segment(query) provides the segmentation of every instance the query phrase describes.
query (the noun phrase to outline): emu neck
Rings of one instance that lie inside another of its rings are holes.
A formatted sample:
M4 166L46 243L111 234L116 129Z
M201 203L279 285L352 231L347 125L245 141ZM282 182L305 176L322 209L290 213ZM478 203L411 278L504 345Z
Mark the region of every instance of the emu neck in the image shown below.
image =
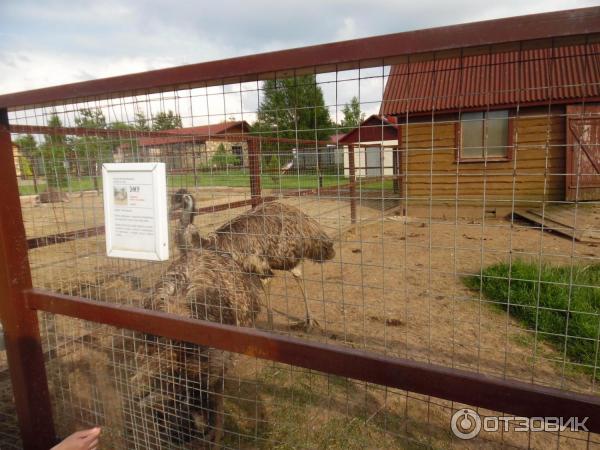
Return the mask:
M181 223L184 227L189 225L192 224L194 219L195 213L193 210L184 210L181 216L180 221Z

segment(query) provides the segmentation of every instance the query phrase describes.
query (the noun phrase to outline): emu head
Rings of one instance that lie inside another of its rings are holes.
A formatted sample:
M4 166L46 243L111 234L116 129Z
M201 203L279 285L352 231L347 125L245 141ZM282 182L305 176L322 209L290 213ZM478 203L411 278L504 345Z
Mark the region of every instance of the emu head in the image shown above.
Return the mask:
M182 213L181 220L184 225L191 224L196 213L195 204L195 199L191 194L187 193L181 196L182 200L181 201L183 210Z
M178 210L183 208L184 207L183 203L183 199L184 195L189 195L188 191L184 188L181 188L175 192L171 197L171 209L174 210Z

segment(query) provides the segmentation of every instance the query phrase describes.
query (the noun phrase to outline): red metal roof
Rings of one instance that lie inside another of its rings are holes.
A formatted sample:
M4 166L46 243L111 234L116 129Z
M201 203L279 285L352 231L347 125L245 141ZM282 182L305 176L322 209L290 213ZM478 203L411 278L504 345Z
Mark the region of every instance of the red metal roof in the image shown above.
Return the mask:
M210 136L219 135L225 135L233 129L240 127L242 133L246 133L250 131L250 125L245 121L232 121L205 125L200 126L165 130L162 132L177 135L173 137L156 137L140 138L138 141L140 146L164 145L195 141L202 142L210 140ZM236 131L236 134L241 131Z
M347 133L339 140L339 143L350 144L348 143L369 142L387 140L393 140L397 139L397 127L392 121L378 115L373 114L360 123L360 125Z
M600 97L600 43L517 51L403 63L392 67L386 86L380 113L386 115L481 108L552 101L564 103L570 100Z
M328 140L329 140L331 144L336 144L347 134L345 133L338 133L330 136Z

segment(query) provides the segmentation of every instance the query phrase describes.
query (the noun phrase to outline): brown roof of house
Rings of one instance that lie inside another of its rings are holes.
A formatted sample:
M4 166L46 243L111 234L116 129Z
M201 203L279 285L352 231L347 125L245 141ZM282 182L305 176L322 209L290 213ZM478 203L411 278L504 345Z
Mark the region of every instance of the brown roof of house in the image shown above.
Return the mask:
M241 132L246 133L250 131L250 125L245 121L232 121L199 126L166 130L162 132L177 135L173 137L143 137L138 140L140 146L144 146L163 145L197 141L198 142L203 142L210 139L211 136L228 134L233 128L241 127Z
M331 144L336 144L347 134L345 133L336 133L338 134L334 134L329 137L328 140Z
M498 106L549 102L562 103L578 99L600 97L600 43L579 45L457 57L427 61L411 62L392 66L386 86L380 113L386 115L483 108Z
M386 118L379 115L373 114L361 122L358 127L351 130L342 137L338 142L347 144L352 143L377 141L395 139L397 138L397 129L396 124Z

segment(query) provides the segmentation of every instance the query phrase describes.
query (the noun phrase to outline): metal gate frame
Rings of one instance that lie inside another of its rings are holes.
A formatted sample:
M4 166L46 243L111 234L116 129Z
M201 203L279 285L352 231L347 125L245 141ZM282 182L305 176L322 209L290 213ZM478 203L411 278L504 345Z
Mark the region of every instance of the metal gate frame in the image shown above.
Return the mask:
M589 42L591 35L600 33L600 6L573 10L524 16L429 29L261 54L71 84L0 96L0 190L5 198L0 203L0 314L4 327L9 365L22 441L26 449L47 449L56 441L36 311L44 311L216 348L418 393L521 416L589 416L587 424L590 431L600 433L600 398L516 381L490 377L483 374L286 337L250 329L185 318L163 313L62 295L33 288L28 257L28 247L20 204L17 177L12 154L11 129L8 119L8 110L14 108L110 97L215 83L252 80L270 75L350 69L391 63L410 54L458 51L470 47L480 47L491 50L514 45L517 49L526 41L542 40L540 44L552 46L566 42ZM258 171L258 147L254 141L250 147L251 185L253 194L260 191ZM253 195L253 204L262 200Z

